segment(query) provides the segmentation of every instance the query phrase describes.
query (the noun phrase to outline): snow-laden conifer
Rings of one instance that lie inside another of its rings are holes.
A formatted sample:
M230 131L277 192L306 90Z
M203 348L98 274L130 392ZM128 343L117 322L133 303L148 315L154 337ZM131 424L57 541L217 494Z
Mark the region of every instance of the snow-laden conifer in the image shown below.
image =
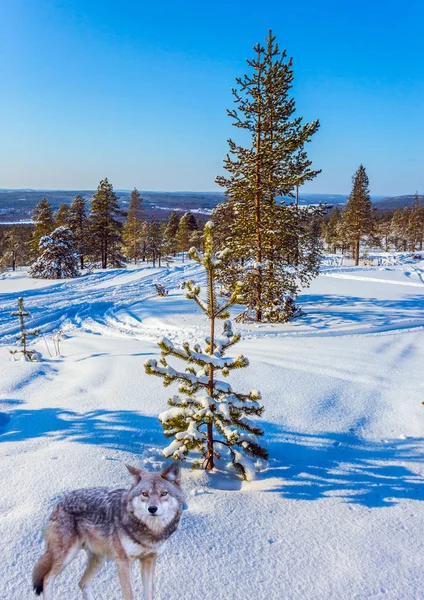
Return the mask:
M170 408L159 415L165 434L174 438L170 445L164 449L164 456L183 461L191 451L199 451L203 459L194 464L209 470L214 468L216 458L228 455L238 473L246 479L254 469L251 458L267 458L267 451L259 444L258 437L263 435L263 429L249 417L261 415L264 409L260 402L261 397L258 391L252 390L246 394L234 391L229 383L216 377L219 373L226 378L232 370L245 367L249 364L247 358L242 355L233 358L225 356L227 351L240 340L240 334L233 332L227 309L239 299L239 287L237 286L230 298L223 303L218 300L215 284L216 273L231 258L227 250L213 253L213 222L208 222L205 228L205 250L203 254L195 248L190 249L190 258L205 266L207 278L207 290L206 301L200 297L200 287L192 281L186 282L187 297L195 301L210 320L210 332L203 347L198 343L191 347L188 341L179 346L164 337L158 344L163 354L159 364L154 358L145 363L146 373L161 377L165 386L179 381L179 394L169 399ZM184 372L180 371L167 363L170 356L189 363ZM216 319L224 319L223 332L219 338L216 334Z
M31 265L29 273L32 277L41 278L52 279L73 278L79 276L79 254L76 252L75 241L72 231L65 226L57 228L49 235L42 237L39 244L40 252L39 258Z
M21 333L15 337L19 345L22 346L22 349L10 350L10 353L15 356L19 353L21 353L24 360L32 361L33 362L38 360L38 355L36 351L28 349L28 342L30 338L36 338L39 334L39 330L34 330L30 331L26 329L25 320L26 318L30 317L30 313L24 309L24 300L21 296L18 300L18 311L10 313L12 317L19 317Z

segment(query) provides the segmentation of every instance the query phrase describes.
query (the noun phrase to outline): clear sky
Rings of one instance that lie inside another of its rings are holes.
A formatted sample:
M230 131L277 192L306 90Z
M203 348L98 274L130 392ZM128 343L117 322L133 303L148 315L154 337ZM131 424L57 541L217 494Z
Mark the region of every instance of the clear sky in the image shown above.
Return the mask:
M343 194L350 190L351 177L361 161L367 168L373 195L397 195L424 191L424 1L362 0L245 1L214 1L72 0L0 0L0 188L91 189L106 175L117 189L172 190L215 190L214 177L221 172L228 137L238 138L225 109L232 106L231 90L236 76L242 75L255 42L262 41L270 27L294 61L295 84L294 91L298 111L306 120L321 119L321 128L308 148L315 166L324 172L302 191Z

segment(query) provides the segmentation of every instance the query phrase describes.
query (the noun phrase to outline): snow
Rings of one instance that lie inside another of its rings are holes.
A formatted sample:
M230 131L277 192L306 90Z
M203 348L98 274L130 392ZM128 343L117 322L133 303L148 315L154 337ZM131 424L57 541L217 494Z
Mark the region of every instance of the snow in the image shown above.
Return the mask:
M231 473L182 470L187 502L181 525L158 564L156 583L158 600L201 598L205 600L302 600L316 598L323 600L415 600L423 596L422 541L424 533L424 406L424 261L403 261L392 266L328 267L298 299L305 314L292 324L234 324L243 337L236 350L249 358L250 366L230 373L231 386L239 391L260 390L265 411L260 421L271 458L252 482L242 482ZM3 484L0 499L2 558L0 565L0 598L7 600L31 599L30 572L42 549L42 533L50 510L65 491L82 487L127 485L130 481L123 462L156 470L163 464L162 450L171 442L163 434L158 415L170 410L160 379L145 375L143 362L160 358L156 342L165 337L175 345L203 340L208 331L203 313L178 286L189 278L203 283L201 267L190 262L166 268L141 267L95 272L74 280L54 281L33 280L22 271L0 275L0 477ZM41 327L47 339L60 327L65 333L61 357L49 358L43 338L30 345L43 355L41 363L11 362L9 351L19 330L19 320L10 316L21 295L32 318L27 325L32 329ZM80 599L77 583L85 560L83 553L58 578L55 598ZM114 564L106 563L94 583L95 598L121 598ZM157 298L153 282L160 282L170 291L167 297ZM135 598L143 597L137 570Z

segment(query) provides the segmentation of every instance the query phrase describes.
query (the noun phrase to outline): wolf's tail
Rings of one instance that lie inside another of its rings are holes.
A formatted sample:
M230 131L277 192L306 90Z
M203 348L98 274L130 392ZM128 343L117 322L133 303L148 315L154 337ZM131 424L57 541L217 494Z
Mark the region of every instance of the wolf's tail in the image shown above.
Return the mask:
M45 577L51 569L53 562L51 553L47 550L41 557L38 561L34 568L33 573L33 587L36 594L40 596L43 591L43 583Z

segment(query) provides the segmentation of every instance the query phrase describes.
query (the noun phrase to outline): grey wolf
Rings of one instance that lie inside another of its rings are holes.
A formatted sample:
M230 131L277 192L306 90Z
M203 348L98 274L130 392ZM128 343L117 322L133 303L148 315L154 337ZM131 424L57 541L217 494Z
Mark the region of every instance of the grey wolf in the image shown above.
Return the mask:
M133 478L131 488L110 490L106 488L83 489L70 492L56 505L49 519L46 535L46 550L37 563L33 572L33 584L35 593L43 596L44 600L52 600L54 583L57 576L75 557L82 548L88 553L88 564L79 584L84 600L94 600L92 582L97 571L106 557L117 562L118 574L124 600L134 600L131 572L131 565L136 560L140 560L145 600L153 600L153 579L156 559L163 551L167 540L176 531L181 517L183 501L180 485L180 466L175 462L161 472L152 473L126 465Z

